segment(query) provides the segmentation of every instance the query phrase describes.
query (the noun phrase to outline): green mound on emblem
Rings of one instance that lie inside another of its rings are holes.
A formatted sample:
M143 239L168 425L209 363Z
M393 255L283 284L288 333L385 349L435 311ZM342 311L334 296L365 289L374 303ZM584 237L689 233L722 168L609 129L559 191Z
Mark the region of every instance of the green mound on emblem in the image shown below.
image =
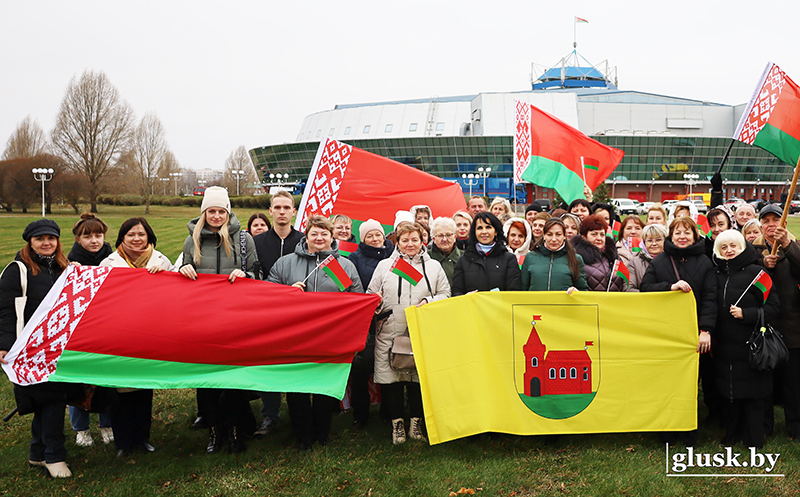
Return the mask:
M536 397L530 397L523 394L519 394L520 398L530 410L543 417L550 419L565 419L576 415L583 411L593 400L596 396L596 392L586 394L573 394L551 395Z

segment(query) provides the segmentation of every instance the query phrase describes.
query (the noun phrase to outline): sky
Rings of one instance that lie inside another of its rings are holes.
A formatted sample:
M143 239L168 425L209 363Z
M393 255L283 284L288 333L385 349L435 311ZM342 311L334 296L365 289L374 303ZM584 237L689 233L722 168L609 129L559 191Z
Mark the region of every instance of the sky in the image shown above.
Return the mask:
M251 148L294 141L305 116L343 104L496 92L530 90L531 63L551 67L572 51L574 15L590 21L577 26L578 52L592 63L616 66L620 88L728 104L747 103L768 60L776 63L795 81L800 81L800 30L795 25L800 15L800 2L771 0L755 2L706 0L658 2L626 1L472 1L445 2L408 0L403 2L347 1L330 2L224 1L156 1L118 2L77 0L27 2L0 0L0 144L3 148L19 122L30 114L49 135L69 81L87 70L103 71L139 117L152 110L161 119L169 145L182 167L223 169L226 158L240 145Z

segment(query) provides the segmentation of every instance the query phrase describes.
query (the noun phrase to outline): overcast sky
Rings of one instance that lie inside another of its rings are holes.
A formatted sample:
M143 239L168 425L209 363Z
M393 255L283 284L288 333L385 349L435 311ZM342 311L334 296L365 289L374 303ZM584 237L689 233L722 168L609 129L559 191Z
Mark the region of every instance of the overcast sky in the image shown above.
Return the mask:
M748 101L767 60L771 60L800 82L800 2L785 0L740 1L678 0L667 2L619 1L413 1L396 2L158 1L114 2L104 1L0 1L0 144L2 148L18 123L31 114L49 135L69 80L87 70L104 71L139 116L153 110L162 120L170 147L183 167L221 169L227 156L240 145L250 148L294 141L304 117L339 104L530 89L531 62L551 67L572 50L574 15L590 22L578 25L578 51L595 65L605 60L617 67L620 88L737 105Z

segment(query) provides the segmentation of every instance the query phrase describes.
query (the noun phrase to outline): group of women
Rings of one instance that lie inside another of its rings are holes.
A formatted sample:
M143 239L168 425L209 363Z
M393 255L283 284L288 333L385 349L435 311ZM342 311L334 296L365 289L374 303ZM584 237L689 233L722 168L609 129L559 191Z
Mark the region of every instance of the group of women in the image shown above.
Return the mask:
M750 234L761 229L748 221L739 233L732 213L721 207L708 213L712 237L701 238L695 220L676 211L668 215L658 204L648 212L646 223L636 216L626 217L615 240L608 232L616 217L611 206L577 200L558 215L537 212L523 218L511 217L504 202L492 203L492 210L471 215L463 211L433 219L428 206L415 206L410 215L400 215L390 236L379 222L371 219L358 225L358 250L346 258L338 251L339 240L355 242L350 218L309 217L305 236L292 253L279 259L264 279L317 292L339 291L328 274L313 269L328 256L336 257L353 282L345 291L371 293L382 297L365 349L356 356L351 372L355 428L363 428L369 415L369 377L382 387L382 416L391 421L392 443L404 443L407 438L425 440L419 377L413 372L394 370L388 356L395 339L408 334L404 308L477 291L675 291L692 292L696 295L701 372L705 399L712 414L722 412L727 430L724 442L760 447L764 439L764 416L772 383L768 375L748 369L745 340L760 313L768 321L777 314L778 304L774 293L764 303L754 291L745 291L760 267L758 255L750 243ZM68 257L63 254L58 224L45 218L31 223L22 234L26 244L0 278L0 362L16 340L17 327L29 319L67 264L144 268L153 274L172 269L194 281L200 273L225 274L232 284L239 278L258 278L256 250L251 236L270 229L270 219L261 213L251 217L245 232L231 209L226 190L214 186L206 190L199 216L188 223L189 233L176 267L156 249L157 237L144 217L128 219L120 228L113 250L105 240L107 225L91 214L84 214L73 229L75 241ZM20 413L33 413L29 464L46 469L53 477L69 477L62 425L68 391L58 383L14 388ZM214 454L226 443L232 452L241 452L255 427L247 392L230 389L197 389L198 406L211 425L207 451ZM118 390L112 412L99 418L103 442L114 442L121 457L135 450L154 451L149 441L153 391L145 389ZM289 393L287 399L292 425L301 450L328 443L332 414L339 402L330 396ZM71 407L70 414L79 445L88 445L88 413ZM423 276L416 286L391 271L394 260L403 259ZM13 302L23 294L21 277L27 275L27 304L18 317ZM616 260L622 260L631 271L628 285L612 271ZM667 441L696 442L696 433L663 434ZM410 420L406 430L404 411L407 404ZM714 362L707 353L715 350Z

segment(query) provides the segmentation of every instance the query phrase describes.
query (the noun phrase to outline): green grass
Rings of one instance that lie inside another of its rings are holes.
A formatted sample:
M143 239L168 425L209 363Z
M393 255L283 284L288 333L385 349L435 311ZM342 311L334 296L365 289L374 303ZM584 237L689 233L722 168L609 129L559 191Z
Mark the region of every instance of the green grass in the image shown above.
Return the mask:
M674 478L665 476L665 450L655 434L643 433L563 436L553 445L545 445L545 437L483 436L432 446L411 441L401 446L391 446L389 425L381 422L375 407L367 430L358 434L352 433L350 414L335 415L330 446L307 453L296 452L285 405L278 431L266 438L250 441L246 453L205 455L207 433L188 429L195 412L194 392L189 390L156 391L151 442L159 449L154 453L116 460L113 447L77 448L65 415L68 461L75 475L71 480L54 481L27 467L30 417L15 417L8 423L0 423L0 496L195 495L224 496L248 495L293 496L446 496L462 487L476 489L476 495L528 497L558 495L725 496L800 495L800 443L787 439L781 408L776 408L776 433L767 440L764 452L781 453L775 472L787 474L782 478ZM197 214L198 208L153 206L148 218L159 238L158 249L174 260L188 234L185 223ZM0 264L5 265L22 246L21 231L37 215L0 214ZM120 223L129 217L143 215L143 208L101 206L100 216L111 226L112 245ZM723 433L717 428L702 424L697 452L721 452L717 444ZM0 384L0 413L8 413L14 406L12 385L4 380ZM79 217L64 211L52 215L65 232L64 240L71 240L70 227ZM790 230L798 233L798 218L790 218ZM236 209L244 220L255 210ZM92 423L96 443L99 439L94 415ZM744 475L746 470L725 471ZM251 403L257 413L260 401ZM734 451L746 452L740 445Z

